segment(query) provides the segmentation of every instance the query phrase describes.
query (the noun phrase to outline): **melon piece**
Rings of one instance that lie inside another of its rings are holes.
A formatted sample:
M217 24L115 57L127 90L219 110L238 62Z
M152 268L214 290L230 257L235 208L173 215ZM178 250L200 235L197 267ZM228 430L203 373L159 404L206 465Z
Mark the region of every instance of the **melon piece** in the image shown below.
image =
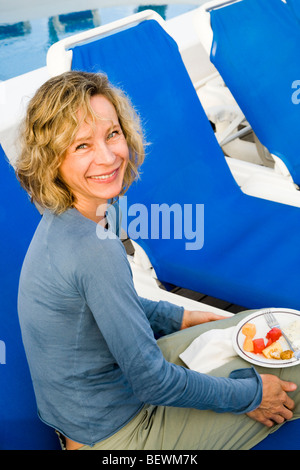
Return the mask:
M278 341L273 343L267 347L262 351L263 355L268 359L280 359L280 354L282 353L283 349L280 343Z

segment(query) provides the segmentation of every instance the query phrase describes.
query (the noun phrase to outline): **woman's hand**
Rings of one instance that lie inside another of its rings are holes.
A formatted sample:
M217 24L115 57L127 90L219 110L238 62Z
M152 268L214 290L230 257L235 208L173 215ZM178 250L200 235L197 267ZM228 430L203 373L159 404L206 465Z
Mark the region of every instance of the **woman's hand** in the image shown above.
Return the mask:
M259 407L253 411L246 413L249 417L263 424L268 427L272 427L276 423L280 424L287 420L291 419L293 415L294 401L286 393L296 390L297 386L295 383L281 380L276 376L267 374L262 374L263 394L262 401Z
M218 315L216 314L211 312L193 311L189 311L185 310L183 316L181 328L180 327L181 330L187 328L198 325L204 323L218 320L228 318L225 316Z

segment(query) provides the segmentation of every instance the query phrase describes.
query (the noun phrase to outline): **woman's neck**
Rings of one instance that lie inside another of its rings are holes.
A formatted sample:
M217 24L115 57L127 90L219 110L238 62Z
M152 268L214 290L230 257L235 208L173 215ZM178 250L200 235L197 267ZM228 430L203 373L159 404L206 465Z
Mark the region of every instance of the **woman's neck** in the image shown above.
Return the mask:
M87 205L83 203L75 203L74 207L85 217L97 223L99 223L104 226L105 226L106 222L106 218L107 202L96 205Z

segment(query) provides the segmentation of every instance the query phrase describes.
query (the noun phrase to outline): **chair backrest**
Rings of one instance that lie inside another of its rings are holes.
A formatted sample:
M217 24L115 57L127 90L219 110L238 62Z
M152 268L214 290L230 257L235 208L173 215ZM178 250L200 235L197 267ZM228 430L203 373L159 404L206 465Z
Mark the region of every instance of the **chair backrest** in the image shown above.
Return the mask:
M0 146L0 186L1 190L0 215L1 238L0 251L0 354L0 424L0 450L19 450L58 449L58 441L54 432L40 421L37 414L37 408L31 379L22 341L17 312L17 300L19 277L23 260L30 242L40 218L39 212L30 201L18 182L13 169Z
M211 60L220 73L262 144L267 147L270 152L280 158L286 165L295 183L300 184L300 141L298 137L298 130L300 119L300 107L293 102L293 84L300 76L300 67L298 46L300 42L300 28L296 17L286 3L281 0L242 0L210 11L213 34L213 41L211 51Z

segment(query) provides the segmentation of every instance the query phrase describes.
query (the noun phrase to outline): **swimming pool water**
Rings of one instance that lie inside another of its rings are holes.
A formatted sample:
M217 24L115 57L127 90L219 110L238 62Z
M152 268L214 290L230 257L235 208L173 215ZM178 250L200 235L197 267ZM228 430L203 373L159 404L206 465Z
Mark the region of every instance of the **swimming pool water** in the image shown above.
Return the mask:
M61 15L54 17L37 19L18 23L10 25L0 24L0 80L5 80L41 67L46 66L46 57L47 51L52 44L69 35L74 34L80 31L90 29L130 15L147 7L135 6L128 6L104 8L93 10L89 10L82 12L74 12L67 15ZM165 19L169 19L178 15L194 9L196 5L180 4L171 4L173 5L153 6L149 5L148 8L154 9Z

